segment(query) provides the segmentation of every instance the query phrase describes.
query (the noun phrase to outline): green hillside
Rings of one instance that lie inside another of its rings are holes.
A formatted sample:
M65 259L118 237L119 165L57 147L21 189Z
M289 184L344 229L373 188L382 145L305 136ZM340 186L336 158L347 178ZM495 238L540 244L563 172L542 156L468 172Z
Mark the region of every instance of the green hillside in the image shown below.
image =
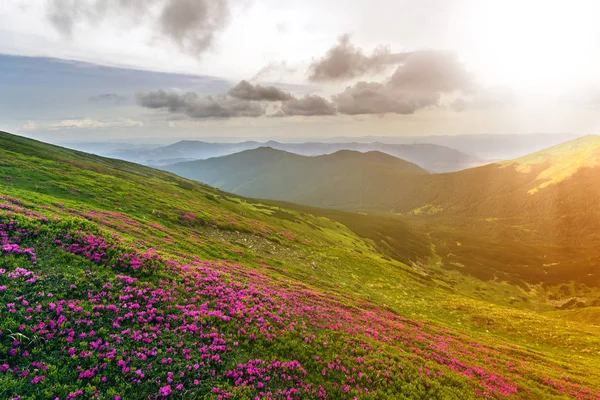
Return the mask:
M395 217L393 225L386 219L248 200L168 173L126 162L96 157L0 132L0 235L2 242L0 281L0 398L130 398L283 399L424 399L515 398L528 399L597 398L600 394L600 335L595 325L556 318L548 301L542 287L535 292L504 282L484 281L443 267L435 238L411 220L418 216ZM375 155L381 169L388 162ZM579 290L571 282L567 290Z
M600 136L593 135L589 135L569 142L505 163L508 167L514 167L518 172L528 173L533 169L537 169L541 165L544 167L538 174L536 178L539 182L539 186L534 188L529 191L530 195L536 193L541 189L569 178L578 172L581 168L594 168L600 166Z
M344 150L331 154L311 157L298 155L266 147L253 150L249 150L223 157L173 164L162 168L176 174L214 186L226 191L250 197L292 201L304 204L337 208L357 208L366 202L375 202L378 194L385 198L388 192L392 192L394 188L389 186L389 182L400 182L414 176L427 175L427 171L414 164L374 150L366 153Z
M170 171L246 196L288 201L311 206L386 215L394 224L401 220L428 237L435 246L445 268L456 269L484 280L505 280L521 285L545 283L555 285L572 280L591 286L600 286L600 235L597 228L600 224L600 211L595 205L600 197L600 169L597 164L600 154L600 139L596 136L586 136L516 160L446 174L425 174L415 169L408 170L400 159L383 166L369 162L369 153L355 156L361 163L335 168L336 163L332 156L321 158L304 157L263 149L262 153L244 152L226 157L174 165ZM394 253L393 246L389 246L388 253ZM400 233L395 242L403 241ZM393 230L387 237L395 237ZM595 302L594 297L585 304ZM383 231L380 225L376 230Z

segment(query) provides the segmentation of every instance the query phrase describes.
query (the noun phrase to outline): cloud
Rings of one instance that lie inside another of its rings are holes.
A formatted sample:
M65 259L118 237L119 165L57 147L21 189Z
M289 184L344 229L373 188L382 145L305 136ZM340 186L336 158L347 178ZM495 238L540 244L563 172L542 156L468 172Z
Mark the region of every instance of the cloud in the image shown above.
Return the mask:
M475 84L471 75L466 69L464 65L451 53L432 51L420 51L409 54L391 77L388 83L393 88L407 91L418 92L437 92L468 91L475 89Z
M269 86L253 85L243 79L227 93L231 96L242 100L263 101L286 101L294 98L291 94L273 86Z
M73 27L81 12L77 3L76 0L52 0L47 3L47 14L49 20L60 33L66 36L72 35L73 31Z
M34 121L32 121L30 120L20 127L20 130L25 131L36 131L40 129L40 126Z
M63 35L69 37L75 34L76 27L83 22L93 23L97 23L101 21L106 17L112 15L125 16L129 18L132 24L136 24L141 20L140 16L146 12L154 3L160 2L160 0L46 0L46 14L48 19L57 31Z
M315 116L336 115L336 106L321 96L313 95L308 95L298 98L273 86L265 87L258 85L252 85L243 80L228 93L214 96L201 96L193 92L183 93L161 90L137 94L137 101L139 105L151 109L165 110L172 114L176 114L180 117L185 116L192 119L213 118L253 117ZM274 105L267 105L267 102L279 102Z
M159 20L163 33L169 37L174 41L185 51L192 54L201 53L208 49L214 40L215 33L224 28L229 16L229 9L226 0L167 0Z
M303 97L291 100L282 103L281 110L286 116L315 116L336 115L336 109L335 105L321 96L313 95L307 95Z
M412 114L419 107L412 103L410 97L405 96L400 93L396 93L390 90L385 84L374 82L359 82L353 86L347 88L342 92L332 97L336 105L339 112L343 114L353 115L366 114L394 113L401 114Z
M21 130L28 131L39 131L48 130L52 131L70 129L85 129L108 128L120 128L143 127L144 123L140 121L129 119L103 120L98 120L87 118L80 119L66 119L51 123L43 124L39 124L33 121L29 121L21 127Z
M450 108L457 112L462 112L470 108L470 103L465 99L461 97L454 100L454 101L450 103Z
M259 70L249 81L263 81L267 80L274 81L280 81L296 73L297 69L289 66L285 61L274 62L275 61L268 64L264 67Z
M95 103L105 103L120 104L126 100L126 97L118 95L119 94L113 93L102 93L104 94L100 94L89 97L88 101Z
M274 118L276 118L285 117L285 113L280 109L278 109L273 112L269 114L267 114L267 117Z
M149 20L154 29L152 36L161 35L177 45L183 52L196 56L200 55L212 46L216 35L227 25L230 13L228 0L48 0L46 8L47 17L57 31L66 36L72 36L76 34L77 26L83 22L93 25L102 21L107 18L127 18L127 30L133 26Z
M211 118L250 117L257 117L265 114L266 110L265 106L257 102L242 100L229 96L224 95L210 96L199 96L198 94L191 92L181 94L176 92L172 92L161 90L137 94L137 101L141 106L152 109L164 109L171 113L182 114L194 119Z
M193 92L183 94L161 90L153 92L138 94L138 103L144 107L154 109L163 109L173 114L184 115L193 119L204 118L256 117L265 115L271 117L294 116L326 116L340 114L350 115L395 113L400 114L411 114L421 109L443 105L440 99L444 96L456 99L458 95L471 96L478 89L470 74L455 56L449 53L430 51L412 52L394 60L399 64L392 75L382 82L359 82L332 97L332 101L317 95L306 95L302 97L296 97L274 86L254 85L244 80L231 89L227 95L201 97ZM265 102L281 102L280 107L273 111L266 106ZM458 101L453 108L458 109L465 105Z
M74 128L85 129L99 128L130 127L143 127L144 123L140 121L129 119L108 120L108 121L103 120L83 119L69 119L60 121L49 126L52 129L70 129Z
M410 53L400 53L392 54L387 47L380 46L373 51L372 55L368 56L364 55L361 49L358 48L350 43L350 36L346 34L340 37L337 45L328 50L325 56L319 60L312 63L309 69L309 80L317 82L322 81L330 81L350 79L367 75L372 75L384 72L386 68L392 65L403 61Z
M469 93L475 90L476 86L467 70L452 54L430 51L422 51L409 54L390 77L383 82L359 82L352 86L348 87L342 92L333 96L333 100L337 107L339 113L351 115L393 113L402 114L411 114L420 109L441 105L440 101L443 94L459 93Z

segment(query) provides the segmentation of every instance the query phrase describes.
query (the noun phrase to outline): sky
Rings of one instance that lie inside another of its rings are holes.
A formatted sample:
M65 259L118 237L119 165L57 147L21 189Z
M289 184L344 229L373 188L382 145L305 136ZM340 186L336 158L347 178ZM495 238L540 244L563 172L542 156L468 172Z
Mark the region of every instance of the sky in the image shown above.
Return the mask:
M0 3L0 129L53 142L74 141L168 141L185 138L271 138L294 141L310 138L528 133L600 133L600 25L594 20L600 11L600 3L594 0L369 0L63 0L5 0Z

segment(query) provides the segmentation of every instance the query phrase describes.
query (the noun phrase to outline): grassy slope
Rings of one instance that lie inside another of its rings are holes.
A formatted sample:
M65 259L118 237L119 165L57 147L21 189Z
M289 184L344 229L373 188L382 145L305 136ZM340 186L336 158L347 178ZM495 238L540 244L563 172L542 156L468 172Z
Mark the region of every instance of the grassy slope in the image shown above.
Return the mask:
M358 310L374 308L376 315L383 315L388 311L422 321L437 321L426 327L435 337L449 325L461 344L476 341L493 349L493 360L504 363L525 359L526 378L515 378L509 370L504 372L518 381L517 397L538 397L561 394L543 379L557 380L565 372L580 386L594 387L600 380L591 367L598 359L600 340L592 327L574 322L563 323L533 312L494 305L477 298L476 281L434 267L435 259L430 265L418 263L411 267L385 257L377 238L362 238L339 222L278 206L257 204L169 174L132 164L74 152L1 133L0 174L4 177L0 189L9 210L2 215L29 221L14 209L32 209L34 213L64 218L75 217L74 223L100 230L98 234L119 233L121 242L141 250L153 247L169 258L237 261L273 280L272 286L297 287L302 281L319 293L330 293ZM478 380L459 374L448 381L438 378L419 383L411 371L410 379L396 375L372 385L380 390L380 395L391 390L395 399L401 388L409 396L421 397L426 393L437 398L443 393L464 398L483 391ZM32 238L27 242L38 250L38 267L26 266L49 274L40 284L51 285L44 290L56 290L52 279L71 278L86 280L84 271L95 268L88 261L70 257L63 251ZM340 388L318 377L319 366L311 366L308 359L315 356L333 357L329 350L308 348L292 353L310 365L308 377L315 384L324 384L333 393ZM227 363L246 360L250 354L268 359L285 357L286 348L272 351L250 344ZM405 352L412 356L402 362L406 368L424 361L412 343L407 349L386 343L386 353L392 357ZM514 287L480 283L481 291L498 291L493 297L500 298L508 291L517 295ZM458 358L481 364L480 356L467 355L462 344L454 347ZM96 272L99 281L115 278L114 271L104 267ZM13 301L11 290L22 290L6 280L10 288L2 294L4 302ZM5 257L10 270L26 261ZM296 346L296 339L286 332L283 345ZM9 378L0 388L24 388ZM520 344L526 348L505 348L500 339ZM61 296L85 296L85 291L71 293L65 288ZM159 284L159 278L140 276L150 284ZM310 334L332 337L327 328ZM456 374L442 365L440 372L452 377ZM578 357L568 368L564 362L574 354ZM53 349L38 350L34 342L31 346L50 357ZM207 379L210 385L224 385L223 381ZM123 382L116 386L127 392L130 385ZM144 383L143 390L151 391L156 385ZM55 383L67 371L56 371ZM378 306L356 303L360 298ZM346 355L349 349L331 349ZM60 362L54 361L54 368L60 369ZM221 265L214 268L231 271Z
M336 196L329 205L335 207L351 202L357 206L370 200L374 193L384 191L384 182L403 180L410 176L428 174L425 170L414 164L380 152L363 153L346 150L327 155L308 157L269 148L258 148L223 157L174 164L163 168L179 175L215 186L227 191L251 197L268 198L280 200L292 200L302 203L318 205L323 194L335 192Z
M600 262L600 237L596 229L600 222L600 213L595 206L600 195L598 159L600 155L600 137L586 136L513 161L439 176L427 198L418 200L442 209L439 213L421 218L419 222L434 235L434 241L439 244L439 252L449 264L460 265L486 279L497 277L515 282L520 280L536 284L543 282L554 285L573 280L594 287L600 285L598 269ZM412 205L401 211L408 213Z
M562 181L569 178L582 168L591 168L600 166L600 136L593 135L589 135L548 149L505 163L505 165L513 167L522 172L527 172L539 165L546 165L547 167L539 173L536 179L540 181L538 186L530 190L531 195L539 192L539 190Z

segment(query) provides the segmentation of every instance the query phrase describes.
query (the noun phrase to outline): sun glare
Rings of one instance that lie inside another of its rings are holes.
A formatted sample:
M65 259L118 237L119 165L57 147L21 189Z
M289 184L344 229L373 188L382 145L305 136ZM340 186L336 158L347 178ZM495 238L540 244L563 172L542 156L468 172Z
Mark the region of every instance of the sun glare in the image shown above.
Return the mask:
M465 55L477 74L489 83L511 86L515 90L551 92L581 86L577 83L596 74L600 63L600 41L600 28L596 21L600 11L600 2L584 0L580 1L506 0L508 1L479 1L470 3L465 20L464 39L469 53Z

